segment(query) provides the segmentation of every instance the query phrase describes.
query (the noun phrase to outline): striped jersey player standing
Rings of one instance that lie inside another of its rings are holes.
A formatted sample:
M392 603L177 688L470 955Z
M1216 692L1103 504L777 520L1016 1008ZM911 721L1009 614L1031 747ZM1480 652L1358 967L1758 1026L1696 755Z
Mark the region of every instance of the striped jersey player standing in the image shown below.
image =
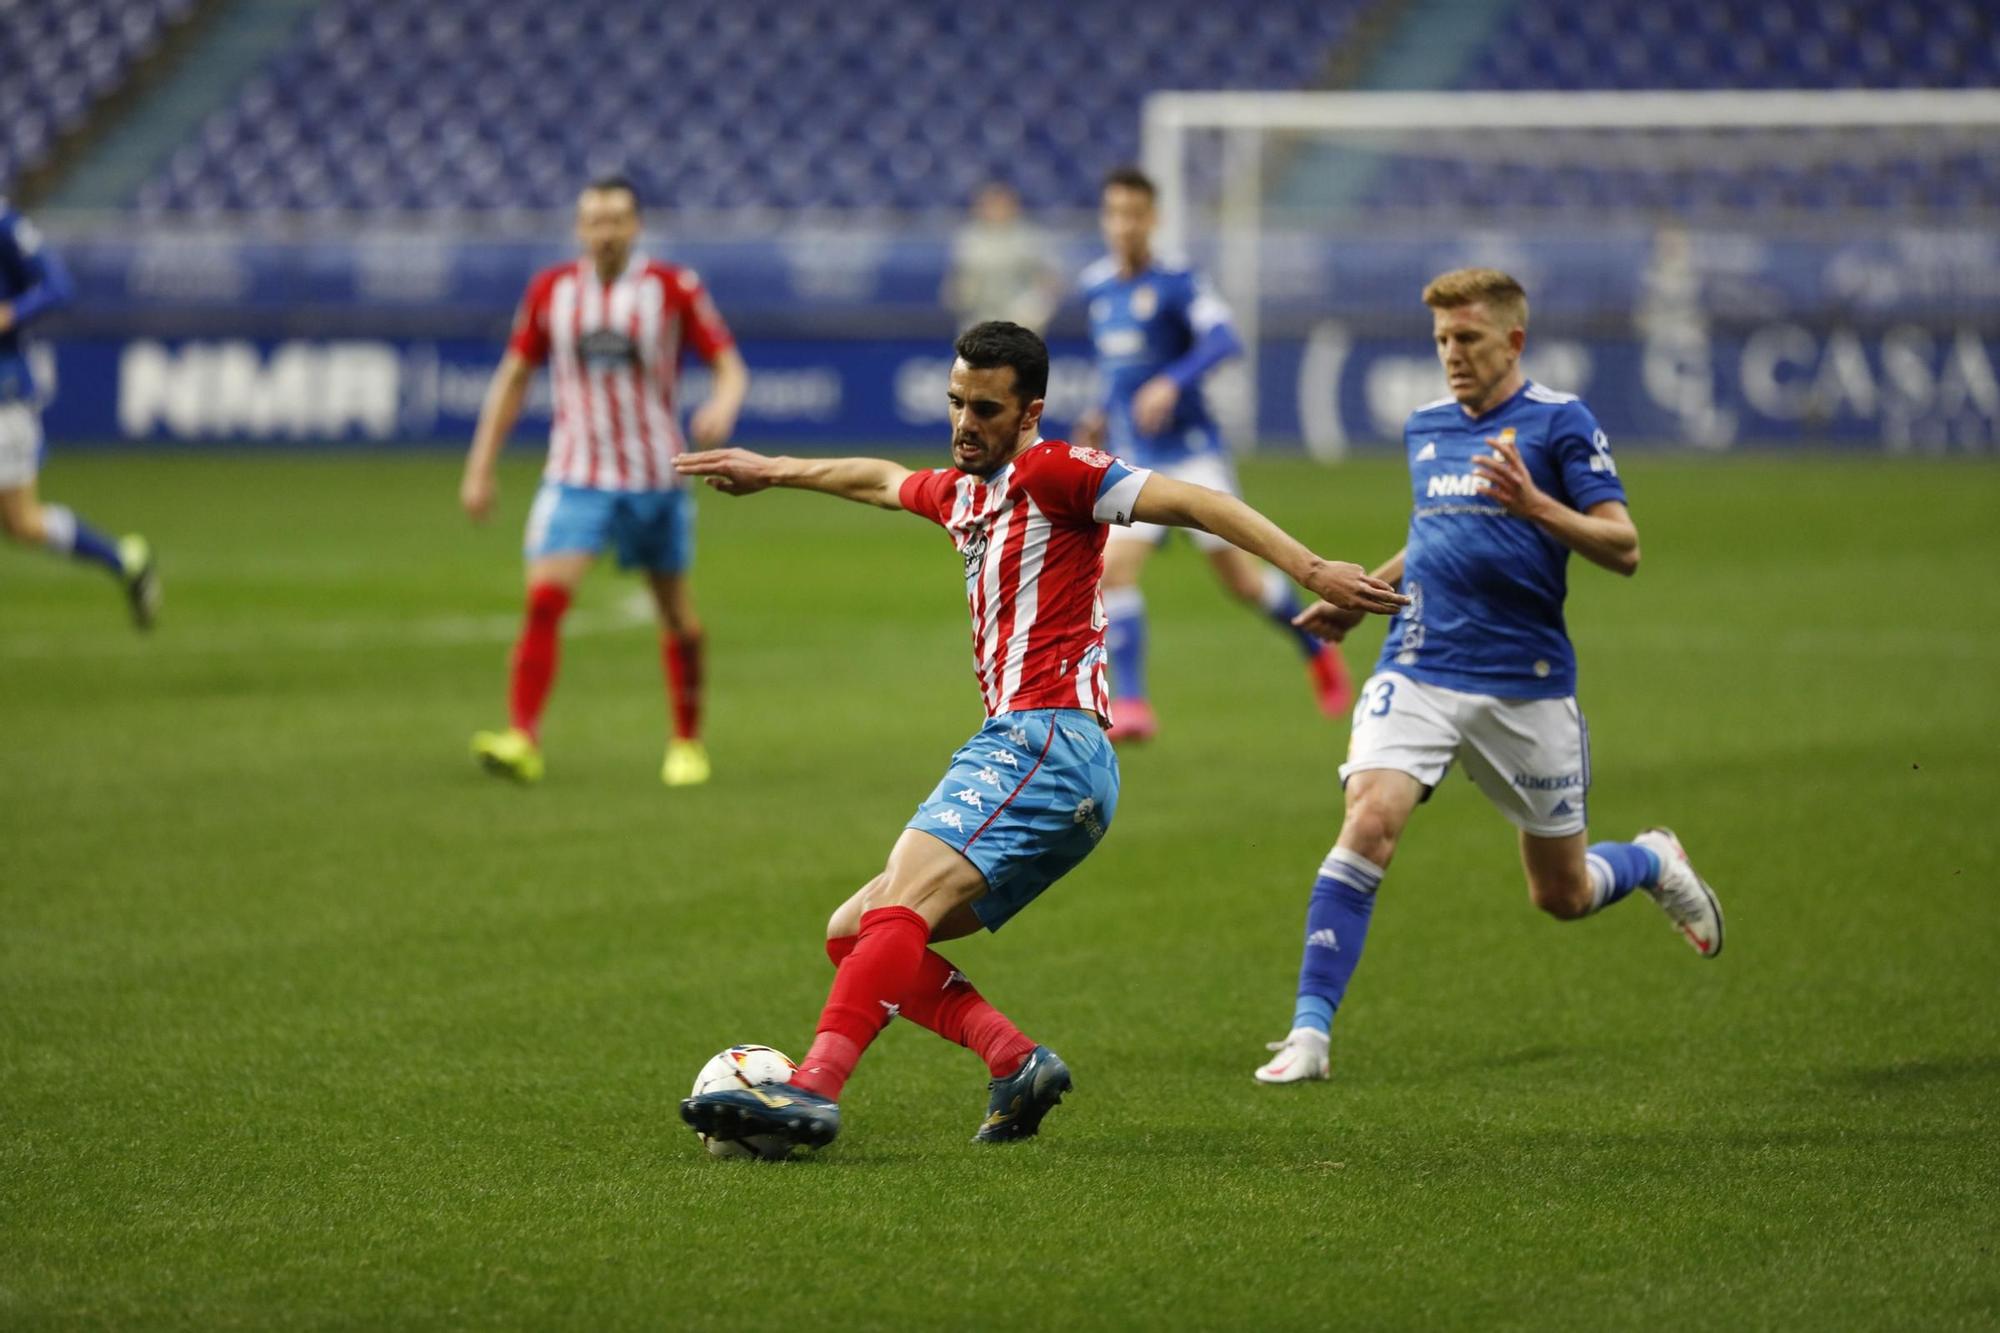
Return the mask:
M1422 292L1450 394L1413 412L1405 427L1413 503L1406 546L1376 572L1410 595L1355 706L1347 763L1340 768L1346 810L1338 838L1318 870L1308 905L1292 1028L1254 1075L1263 1084L1284 1084L1328 1078L1330 1027L1363 949L1378 888L1411 816L1457 763L1518 832L1519 853L1533 904L1559 921L1594 915L1638 890L1652 898L1700 955L1713 959L1725 943L1722 909L1671 830L1651 827L1629 841L1588 842L1589 735L1576 698L1577 665L1563 615L1570 553L1625 576L1639 567L1639 539L1605 434L1579 398L1528 381L1520 365L1529 316L1521 283L1498 270L1474 268L1440 274ZM1361 619L1346 609L1319 603L1300 615L1300 623L1337 641Z
M1056 1054L1026 1037L930 944L1000 927L1082 860L1104 836L1116 811L1120 783L1116 757L1105 735L1110 709L1100 591L1107 526L1146 522L1205 530L1268 560L1335 605L1361 613L1394 611L1401 597L1354 565L1324 561L1235 497L1128 466L1097 450L1038 438L1049 360L1041 338L1019 325L996 321L976 325L958 339L947 386L953 466L917 472L877 459L795 461L732 449L683 455L676 465L731 495L789 486L912 513L943 526L962 559L977 678L988 717L902 831L882 871L832 913L825 947L837 970L811 1049L790 1084L699 1095L682 1102L682 1117L704 1134L728 1140L769 1133L791 1142L824 1147L839 1131L838 1096L867 1046L897 1014L981 1055L991 1075L989 1107L975 1138L992 1143L1029 1137L1070 1086L1070 1073Z
M475 522L486 519L496 499L495 465L537 366L552 368L554 411L548 461L528 518L525 542L527 597L525 623L512 657L509 728L473 737L474 756L491 772L529 783L543 774L538 725L557 670L559 625L580 579L608 547L622 567L645 575L662 623L662 657L673 721L661 779L671 787L706 782L711 767L700 737L703 635L687 581L694 548L694 506L673 461L685 448L677 416L679 364L690 348L714 369L713 392L689 420L692 436L705 448L727 442L748 389L748 371L723 321L694 272L654 261L636 249L641 223L636 190L624 177L606 177L583 189L576 216L582 259L543 271L529 284L508 349L489 387L465 466L460 502Z
M38 386L28 357L24 331L43 316L69 302L74 290L64 265L43 242L34 226L0 198L0 528L11 541L100 567L123 583L136 626L151 629L161 603L161 584L149 543L137 534L112 540L64 505L44 502L38 497L37 482L43 448L40 412L46 386Z

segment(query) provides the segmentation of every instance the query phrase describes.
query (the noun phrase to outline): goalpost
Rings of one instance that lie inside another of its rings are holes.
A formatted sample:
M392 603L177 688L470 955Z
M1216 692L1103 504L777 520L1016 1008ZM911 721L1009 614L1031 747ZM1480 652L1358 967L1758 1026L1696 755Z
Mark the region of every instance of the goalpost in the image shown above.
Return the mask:
M1239 442L1298 438L1316 457L1340 458L1355 438L1379 438L1416 387L1429 328L1416 294L1430 273L1472 262L1526 270L1539 348L1570 370L1595 355L1592 400L1628 395L1639 430L1715 447L1817 431L1905 448L2000 448L2000 386L1989 385L2000 307L2000 91L1845 92L1337 93L1162 92L1147 98L1142 113L1142 162L1160 189L1161 247L1209 265L1247 344L1236 392L1218 395Z

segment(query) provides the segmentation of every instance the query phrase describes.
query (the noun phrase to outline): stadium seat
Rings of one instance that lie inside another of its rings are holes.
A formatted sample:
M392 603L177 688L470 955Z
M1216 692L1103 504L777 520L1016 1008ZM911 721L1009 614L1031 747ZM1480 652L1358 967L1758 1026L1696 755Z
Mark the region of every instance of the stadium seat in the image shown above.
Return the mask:
M609 166L628 170L653 194L684 206L955 208L982 179L1014 177L1031 206L1088 206L1103 169L1138 155L1138 104L1147 92L1168 87L1294 88L1312 86L1367 0L1278 0L1251 26L1197 0L1163 0L1138 19L1123 11L1029 0L1006 12L861 0L838 7L746 7L723 0L608 0L584 10L515 0L326 0L302 23L296 40L139 193L142 208L164 212L225 196L251 207L561 207L582 177ZM1059 30L1072 39L1039 48L1043 75L1031 85L1034 108L984 94L949 54L1006 48L1024 30ZM506 170L355 171L354 157L410 158L431 151L459 162L477 148ZM301 163L282 190L263 183L274 156ZM826 88L857 90L851 99L827 99ZM34 0L30 7L57 13L57 0Z

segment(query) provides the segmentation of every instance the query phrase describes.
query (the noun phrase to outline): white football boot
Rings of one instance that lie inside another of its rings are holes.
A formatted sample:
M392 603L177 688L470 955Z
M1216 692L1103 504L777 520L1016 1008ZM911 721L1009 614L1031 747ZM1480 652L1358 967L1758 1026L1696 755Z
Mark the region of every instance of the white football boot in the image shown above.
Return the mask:
M1724 948L1724 923L1720 905L1711 887L1695 872L1678 837L1669 829L1662 827L1641 831L1633 841L1657 854L1662 868L1657 885L1643 886L1697 952L1705 958L1715 958Z
M1313 1028L1294 1028L1283 1041L1268 1043L1267 1049L1275 1053L1270 1060L1256 1070L1254 1076L1259 1083L1274 1085L1329 1079L1330 1075L1330 1036Z

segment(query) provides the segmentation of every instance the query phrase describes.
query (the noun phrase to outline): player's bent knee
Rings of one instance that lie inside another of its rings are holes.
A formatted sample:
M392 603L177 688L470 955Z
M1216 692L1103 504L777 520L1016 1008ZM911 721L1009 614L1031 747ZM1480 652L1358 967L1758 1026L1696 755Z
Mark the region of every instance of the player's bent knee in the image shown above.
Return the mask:
M1399 838L1400 828L1395 827L1384 811L1365 799L1349 807L1337 843L1381 867L1386 869L1393 857Z
M1573 881L1566 878L1561 880L1531 880L1529 887L1530 898L1535 907L1558 920L1573 920L1589 914L1592 902L1592 894L1587 880Z
M830 940L852 936L858 933L861 914L873 906L883 905L871 900L871 893L887 880L886 874L879 874L837 907L828 920L825 937Z

